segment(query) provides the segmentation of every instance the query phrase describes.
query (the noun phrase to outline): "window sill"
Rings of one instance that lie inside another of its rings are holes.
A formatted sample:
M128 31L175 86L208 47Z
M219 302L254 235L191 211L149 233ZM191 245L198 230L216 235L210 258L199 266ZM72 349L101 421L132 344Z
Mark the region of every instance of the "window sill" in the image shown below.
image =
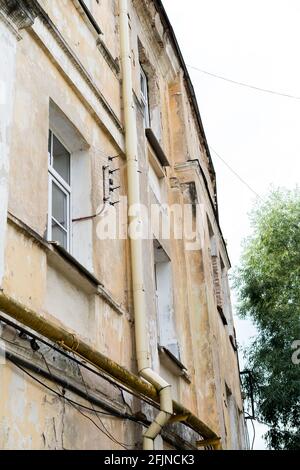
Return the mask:
M111 307L114 311L120 315L124 315L129 316L129 313L113 298L111 294L98 279L79 262L68 252L56 242L49 242L40 235L21 220L12 214L8 212L8 221L17 229L36 242L45 252L49 261L60 269L62 273L69 275L75 283L79 284L81 288L85 289L88 293L98 295L104 299Z
M184 378L189 384L191 383L191 379L187 371L187 368L182 364L180 360L175 357L169 349L163 346L159 345L158 348L160 359L163 365L167 368L175 375Z
M145 134L149 143L153 150L160 163L163 167L170 166L170 164L167 157L160 144L151 128L146 128L145 130Z
M103 286L97 278L79 262L64 248L57 242L48 241L50 242L48 242L54 249L54 251L58 253L65 261L73 266L78 271L80 275L82 275L88 279L95 287L99 287L97 286L103 287Z

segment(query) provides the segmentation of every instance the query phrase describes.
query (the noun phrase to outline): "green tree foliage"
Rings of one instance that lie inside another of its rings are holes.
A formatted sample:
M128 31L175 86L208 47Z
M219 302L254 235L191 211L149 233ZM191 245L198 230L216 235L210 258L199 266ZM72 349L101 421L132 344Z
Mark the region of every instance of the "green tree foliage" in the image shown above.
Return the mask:
M245 241L240 266L233 277L238 296L238 313L243 318L250 318L256 326L258 334L250 348L246 350L247 367L253 371L255 398L258 418L270 427L266 437L269 447L275 449L300 449L300 364L291 358L295 352L292 348L294 341L300 340L300 191L298 187L292 191L276 189L263 201L258 203L251 215L253 232L251 237Z

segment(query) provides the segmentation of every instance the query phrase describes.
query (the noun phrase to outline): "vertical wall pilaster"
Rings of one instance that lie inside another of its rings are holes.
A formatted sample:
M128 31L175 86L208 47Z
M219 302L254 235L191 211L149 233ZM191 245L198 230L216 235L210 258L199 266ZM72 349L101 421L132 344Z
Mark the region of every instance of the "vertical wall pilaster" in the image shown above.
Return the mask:
M4 272L5 240L7 221L7 216L9 185L9 166L10 144L12 125L13 108L15 89L16 71L16 59L17 43L22 39L19 31L33 24L35 15L33 8L26 0L0 0L0 48L1 52L0 69L0 288L2 283Z

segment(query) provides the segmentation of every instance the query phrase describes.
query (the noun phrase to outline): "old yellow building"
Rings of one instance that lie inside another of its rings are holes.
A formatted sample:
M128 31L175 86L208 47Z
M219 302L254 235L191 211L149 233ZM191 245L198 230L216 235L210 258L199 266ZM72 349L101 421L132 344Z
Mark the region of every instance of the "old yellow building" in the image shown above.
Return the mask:
M0 418L0 449L166 449L241 449L247 447L236 345L227 274L230 264L218 220L215 174L192 85L171 26L160 0L0 0L0 309L1 313Z

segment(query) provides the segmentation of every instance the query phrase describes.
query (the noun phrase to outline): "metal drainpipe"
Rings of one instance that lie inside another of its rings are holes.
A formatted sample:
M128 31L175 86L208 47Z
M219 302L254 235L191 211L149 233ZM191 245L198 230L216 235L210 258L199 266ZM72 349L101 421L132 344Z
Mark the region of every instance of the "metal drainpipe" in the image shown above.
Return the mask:
M156 388L160 397L160 406L161 410L158 415L143 436L143 450L154 450L154 441L161 430L167 423L173 413L173 407L171 389L171 385L169 384L150 368L150 356L148 350L148 342L145 292L143 282L143 254L142 239L137 239L130 237L131 257L133 292L133 297L135 317L135 329L136 351L139 374ZM128 0L119 0L120 30L122 77L123 102L125 125L125 140L127 164L128 196L128 201L129 211L131 207L139 207L140 203L140 186L139 171L137 153L137 134L135 108L133 101L133 88L131 55L129 33ZM130 228L130 224L134 219L142 228L142 222L141 211L136 217L129 216L128 223Z
M86 360L86 361L128 387L131 391L136 392L155 401L157 397L157 391L153 385L141 379L130 372L72 333L68 331L56 321L52 318L45 318L44 313L33 310L14 299L6 293L0 287L0 311L17 321L20 325L15 324L9 320L4 316L0 315L0 320L14 328L18 329L38 340L40 339L22 327L25 326L47 339L63 348L68 352L73 351L77 356ZM178 417L183 418L178 420L206 439L211 439L218 440L218 436L203 422L188 409L181 404L173 401L174 410Z

